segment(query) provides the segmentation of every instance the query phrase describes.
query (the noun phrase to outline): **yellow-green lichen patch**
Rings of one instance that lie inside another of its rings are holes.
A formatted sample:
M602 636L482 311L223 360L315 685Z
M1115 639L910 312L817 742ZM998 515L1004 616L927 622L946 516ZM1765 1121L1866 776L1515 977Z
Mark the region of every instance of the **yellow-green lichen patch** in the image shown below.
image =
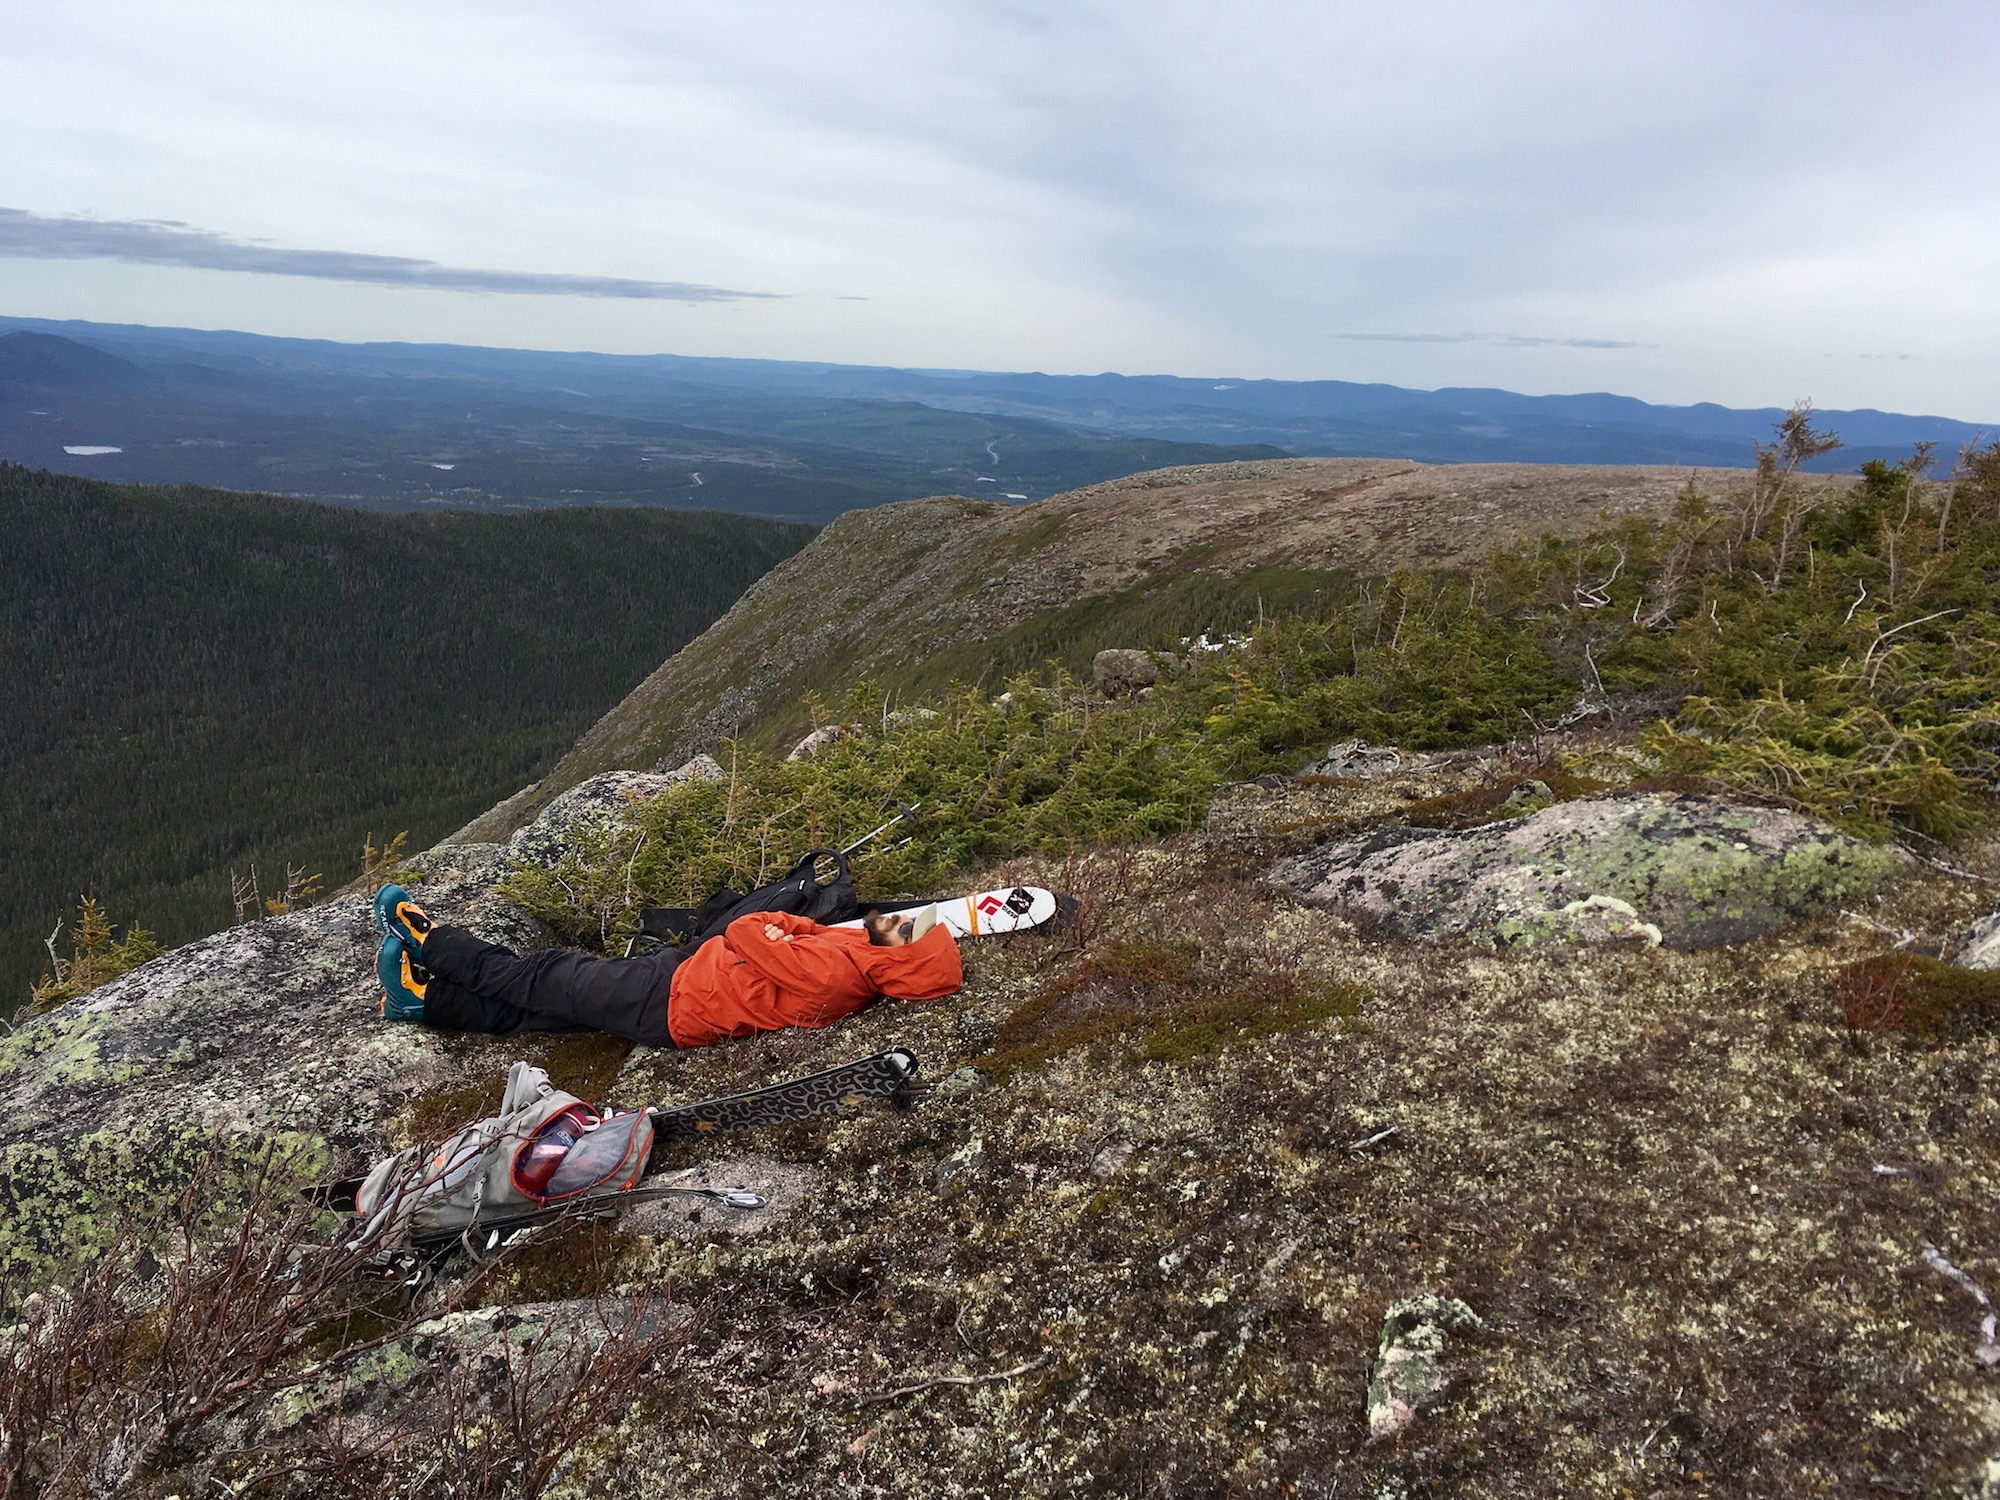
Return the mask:
M105 1027L100 1016L74 1004L67 1009L37 1019L33 1024L14 1029L0 1039L0 1077L19 1075L32 1070L44 1088L121 1082L118 1074L128 1071L106 1064L100 1049Z
M321 1173L331 1156L322 1140L305 1132L217 1133L192 1125L162 1125L139 1132L109 1127L80 1133L54 1125L42 1138L0 1146L0 1278L8 1301L57 1281L110 1246L176 1222L191 1184L201 1192L190 1222L205 1230L230 1226L242 1203L250 1176L260 1163L276 1159L301 1184Z

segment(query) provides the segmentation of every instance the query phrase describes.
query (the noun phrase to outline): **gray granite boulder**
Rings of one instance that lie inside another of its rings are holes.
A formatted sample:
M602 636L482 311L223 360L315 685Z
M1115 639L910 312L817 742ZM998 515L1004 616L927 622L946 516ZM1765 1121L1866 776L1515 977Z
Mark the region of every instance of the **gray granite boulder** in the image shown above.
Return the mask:
M2000 911L1985 917L1958 935L1949 946L1948 953L1951 961L1961 967L1976 970L2000 970Z
M828 725L813 731L798 742L785 757L787 761L798 762L812 759L824 749L839 741L848 731L842 725Z
M1422 765L1426 758L1421 756L1409 763L1395 747L1371 745L1359 740L1352 739L1333 744L1325 756L1297 772L1299 776L1370 780L1392 775L1411 765Z
M728 774L720 763L713 757L705 753L696 755L676 768L664 773L665 782L670 785L687 781L721 781L726 779Z
M691 780L721 780L728 774L712 757L703 754L668 772L607 772L584 781L550 802L534 820L514 834L507 847L509 858L550 867L560 862L583 834L617 825L629 816L634 805L659 796L674 785Z
M1099 694L1109 697L1133 695L1187 669L1186 663L1180 658L1169 653L1133 649L1115 648L1098 652L1092 661L1092 686Z
M1272 877L1310 901L1340 910L1371 927L1409 940L1464 939L1491 945L1636 940L1690 950L1748 939L1787 922L1866 898L1908 868L1908 857L1892 848L1867 844L1799 813L1665 794L1587 799L1548 807L1508 821L1458 833L1395 827L1336 842L1278 863Z

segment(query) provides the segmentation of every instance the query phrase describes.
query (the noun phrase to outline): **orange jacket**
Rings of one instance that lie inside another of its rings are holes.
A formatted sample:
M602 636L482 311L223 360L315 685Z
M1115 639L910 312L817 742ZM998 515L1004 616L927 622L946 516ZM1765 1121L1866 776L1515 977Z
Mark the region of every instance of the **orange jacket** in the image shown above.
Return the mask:
M675 970L670 984L668 1026L675 1044L683 1049L772 1029L828 1026L880 996L916 1001L940 998L962 987L963 972L955 941L947 929L938 926L915 943L899 947L873 946L864 929L823 927L803 917L774 913L740 916ZM766 923L783 930L777 939L766 936Z

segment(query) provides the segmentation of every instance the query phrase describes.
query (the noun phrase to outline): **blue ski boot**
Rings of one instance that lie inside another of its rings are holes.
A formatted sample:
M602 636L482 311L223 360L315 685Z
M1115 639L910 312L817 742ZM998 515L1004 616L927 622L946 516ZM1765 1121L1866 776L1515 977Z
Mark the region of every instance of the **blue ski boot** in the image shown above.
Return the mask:
M413 955L420 955L423 942L434 925L421 907L410 898L406 890L398 884L387 884L378 893L374 902L374 913L379 927L385 935L397 936L408 946Z
M423 1021L424 1001L430 979L429 973L413 960L410 948L398 934L391 932L384 936L378 953L377 970L383 993L380 1010L383 1019L393 1021Z

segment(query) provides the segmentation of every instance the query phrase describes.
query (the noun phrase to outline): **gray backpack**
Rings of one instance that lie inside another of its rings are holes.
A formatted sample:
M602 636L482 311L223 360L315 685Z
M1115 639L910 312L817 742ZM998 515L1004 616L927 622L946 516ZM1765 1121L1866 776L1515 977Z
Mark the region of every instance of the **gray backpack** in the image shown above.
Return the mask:
M631 1189L642 1176L654 1136L653 1119L648 1111L603 1116L581 1099L551 1086L546 1072L522 1061L511 1067L499 1114L464 1128L433 1152L416 1145L378 1163L361 1184L354 1199L359 1238L386 1255L412 1244L438 1244L480 1227L523 1220L563 1204Z

